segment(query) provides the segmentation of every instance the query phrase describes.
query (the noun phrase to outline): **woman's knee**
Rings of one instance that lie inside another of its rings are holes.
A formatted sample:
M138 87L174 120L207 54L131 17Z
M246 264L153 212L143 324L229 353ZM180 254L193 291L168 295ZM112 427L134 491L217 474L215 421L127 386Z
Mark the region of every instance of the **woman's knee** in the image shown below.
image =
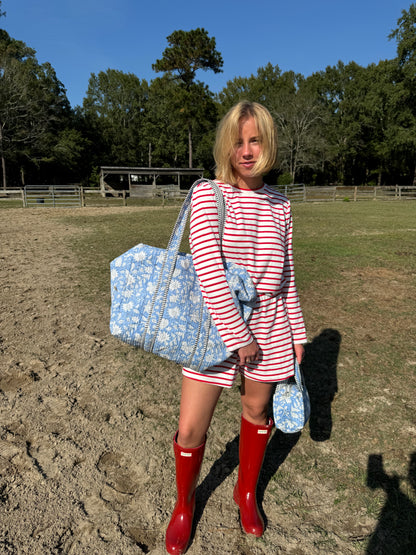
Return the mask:
M185 423L180 420L179 423L179 428L177 438L176 440L179 445L184 448L194 448L200 446L205 440L206 434L206 430L192 424Z
M242 414L244 418L250 422L260 425L266 424L268 420L268 406L263 404L259 404L247 401L242 401Z
M244 378L242 382L241 399L243 417L249 421L256 424L261 425L268 422L268 407L273 389L273 385L268 383L255 382Z
M178 444L185 448L192 448L197 447L203 443L217 402L222 390L219 386L199 382L183 377L179 424Z

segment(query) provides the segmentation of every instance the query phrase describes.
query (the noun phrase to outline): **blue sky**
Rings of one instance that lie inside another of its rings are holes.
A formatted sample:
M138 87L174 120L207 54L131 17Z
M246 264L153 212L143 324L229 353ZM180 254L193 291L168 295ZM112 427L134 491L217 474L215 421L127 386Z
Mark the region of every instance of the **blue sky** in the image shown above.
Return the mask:
M386 37L396 26L403 10L408 10L411 2L396 0L285 0L209 0L50 0L2 0L2 9L8 14L0 19L0 25L14 38L21 40L36 50L39 63L50 62L67 90L67 94L72 106L80 105L86 92L90 75L110 68L136 74L140 79L153 80L157 75L150 67L162 54L167 45L166 37L176 29L188 30L203 26L215 40L224 60L223 73L199 72L197 78L207 84L213 92L219 92L233 77L254 75L259 68L270 62L285 71L293 70L306 76L336 64L340 60L346 63L354 61L363 66L396 57L396 43Z

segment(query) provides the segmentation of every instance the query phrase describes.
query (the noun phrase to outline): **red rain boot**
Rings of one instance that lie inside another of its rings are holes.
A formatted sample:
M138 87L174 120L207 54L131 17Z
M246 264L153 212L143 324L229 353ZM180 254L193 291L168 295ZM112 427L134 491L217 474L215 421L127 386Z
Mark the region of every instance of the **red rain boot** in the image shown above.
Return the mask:
M240 510L240 518L242 527L247 534L252 534L258 537L262 536L264 529L264 523L259 511L256 498L256 491L260 470L263 463L264 455L273 424L271 418L268 425L259 426L251 423L242 416L239 444L239 456L240 462L239 467L238 480L235 486L233 497Z
M165 543L168 554L181 554L186 551L191 535L195 504L195 491L198 480L204 453L205 446L205 442L198 447L187 449L180 447L177 442L177 432L173 441L176 467L177 501L169 524L166 533Z

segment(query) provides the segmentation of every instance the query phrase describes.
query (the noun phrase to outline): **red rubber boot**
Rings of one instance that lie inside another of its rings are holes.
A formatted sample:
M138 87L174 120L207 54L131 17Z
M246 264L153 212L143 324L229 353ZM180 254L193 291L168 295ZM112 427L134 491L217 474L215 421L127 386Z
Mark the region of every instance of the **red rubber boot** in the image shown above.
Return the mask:
M177 501L169 524L166 533L165 543L168 554L181 554L186 551L191 535L195 504L195 491L198 480L204 453L205 442L197 448L186 449L179 446L177 442L177 434L175 434L173 445L176 464Z
M251 423L242 416L239 444L239 457L240 461L239 466L238 480L235 486L233 497L240 510L240 518L242 527L247 534L252 534L258 537L262 536L264 529L264 523L257 505L256 492L259 474L263 463L264 455L273 424L271 418L268 425L259 426Z

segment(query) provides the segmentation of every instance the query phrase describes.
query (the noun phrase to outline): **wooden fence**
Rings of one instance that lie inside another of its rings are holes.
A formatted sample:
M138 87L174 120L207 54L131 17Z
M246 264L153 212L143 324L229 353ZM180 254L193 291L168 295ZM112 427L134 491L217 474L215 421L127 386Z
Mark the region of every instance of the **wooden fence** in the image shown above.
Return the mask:
M416 200L416 186L329 186L325 187L313 186L307 186L303 184L295 184L291 185L272 185L272 187L288 197L291 202L329 202L342 201L346 202L351 201L355 202L366 200ZM162 197L164 205L166 199L173 199L182 200L186 195L188 191L184 190L180 190L176 187L159 186L154 188L153 197ZM97 189L84 189L82 193L84 199L83 204L93 205L94 203L88 199L88 193L97 193ZM120 198L122 198L124 207L129 201L128 191L120 191Z
M183 201L188 192L187 190L181 190L177 184L172 185L152 185L151 189L142 189L147 186L142 186L141 194L130 195L128 190L119 190L117 196L111 195L112 196L103 197L100 191L95 188L81 188L82 206L101 206L105 205L116 206L127 206L127 204L133 205L143 199L156 198L161 198L163 207L167 200L174 200L179 202Z
M295 185L276 186L272 186L277 190L287 196L291 201L310 202L360 201L365 200L416 200L416 186L330 186L326 187L314 186L307 186L303 184L293 184Z
M99 190L75 185L58 186L54 185L31 185L21 189L12 189L0 190L0 199L21 199L24 207L67 207L90 206L125 206L130 203L135 205L135 199L130 200L127 190L118 192L121 196L113 198L103 198L100 194ZM353 202L369 200L390 201L416 200L416 186L405 185L385 186L330 186L326 187L308 186L301 184L293 185L273 185L272 187L285 195L293 202L330 202L349 201ZM159 186L154 191L154 197L161 197L163 206L167 199L175 199L180 202L188 192L184 190L179 190L175 187Z

